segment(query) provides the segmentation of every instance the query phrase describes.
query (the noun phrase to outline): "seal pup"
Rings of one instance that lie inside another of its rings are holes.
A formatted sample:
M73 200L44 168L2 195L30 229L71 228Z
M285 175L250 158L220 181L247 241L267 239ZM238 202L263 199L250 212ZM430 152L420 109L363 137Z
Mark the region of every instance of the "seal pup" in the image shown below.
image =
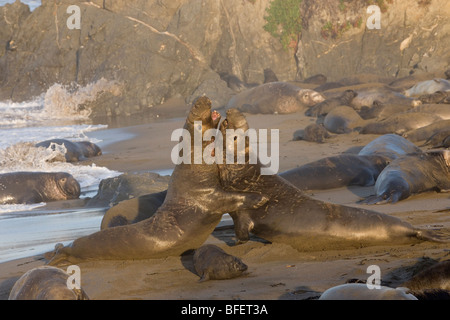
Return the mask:
M380 286L380 288L372 289L368 288L367 284L357 283L349 283L340 285L330 288L323 292L319 299L320 300L418 300L410 291L408 288L401 287L397 288L392 288L384 286Z
M353 90L346 90L341 96L327 99L309 108L305 113L305 115L310 116L316 117L323 116L327 114L336 107L346 105L344 106L349 106L354 97L358 94Z
M351 107L347 106L338 106L330 111L325 117L323 121L324 127L330 132L338 134L349 133L355 130L358 130L365 125L368 121L362 119L358 113Z
M55 150L54 144L59 145L64 145L67 151L66 150L65 156L66 162L75 162L87 159L88 158L102 155L102 152L99 146L95 144L88 141L83 141L73 142L69 140L65 139L52 139L37 143L34 147L40 147L47 148L52 147L53 150Z
M63 172L12 172L10 173L0 174L0 204L26 204L65 200L78 199L80 195L80 184L71 174Z
M255 114L257 113L266 114L285 114L299 112L304 112L309 107L324 100L324 97L316 91L309 89L303 89L289 83L283 82L271 82L250 89L242 92L236 95L230 99L225 109L236 108L243 112Z
M395 114L403 113L421 107L414 107L410 105L400 104L383 103L375 99L371 106L362 106L359 112L360 117L365 120L374 119L379 120L383 120Z
M280 173L279 176L288 181L301 190L321 190L353 185L366 186L374 185L377 178L380 173L389 163L390 159L381 155L369 155L365 156L361 155L345 154L341 155L328 157L314 161L293 169Z
M71 245L60 248L55 248L55 252L46 254L50 265L87 260L107 260L146 259L180 255L186 251L195 249L202 245L220 221L223 214L249 207L257 207L268 201L265 197L253 192L243 193L224 191L220 185L218 165L214 164L206 164L202 156L202 164L194 164L194 132L203 134L210 129L216 129L220 120L220 114L215 111L211 112L211 100L203 96L195 100L187 117L184 127L190 134L190 163L182 162L176 165L170 179L166 197L162 205L153 216L140 222L133 224L104 229L90 235L76 239ZM205 150L213 141L202 141L202 155ZM196 121L201 121L202 125L200 129ZM187 151L182 149L183 153Z
M435 191L439 192L447 190L450 190L450 150L440 151L409 155L404 156L394 160L387 166L383 170L378 177L375 184L375 190L376 194L367 198L360 202L367 204L394 203L407 198L414 194L430 191Z
M89 298L82 288L78 289L76 288L70 289L67 284L67 281L70 275L66 272L58 268L49 266L41 266L28 271L17 280L12 289L9 296L9 300L89 300Z
M418 97L427 94L432 94L438 91L450 91L450 81L445 79L435 78L435 79L423 81L416 84L412 87L404 91L404 95L407 97Z
M201 248L196 249L193 257L193 261L195 270L200 277L199 282L210 280L221 280L239 277L242 273L248 269L247 265L240 259L227 253L222 249L213 244L209 244L199 247Z
M299 130L293 133L293 141L302 140L311 142L324 143L326 139L330 138L331 136L328 132L323 125L317 124L310 124L302 130Z
M277 175L261 175L261 163L251 164L248 158L246 164L237 164L227 163L219 165L220 171L221 183L226 190L245 192L258 192L270 199L259 208L233 211L228 213L233 219L238 243L248 241L250 232L259 237L269 241L286 243L301 251L322 250L350 248L380 244L400 244L426 240L441 241L432 231L415 228L409 224L397 218L377 212L364 209L328 203L311 198L287 181ZM245 118L237 109L229 109L225 120L220 124L221 131L226 142L227 129L242 129L245 133L249 128ZM252 151L249 144L245 151L248 156Z

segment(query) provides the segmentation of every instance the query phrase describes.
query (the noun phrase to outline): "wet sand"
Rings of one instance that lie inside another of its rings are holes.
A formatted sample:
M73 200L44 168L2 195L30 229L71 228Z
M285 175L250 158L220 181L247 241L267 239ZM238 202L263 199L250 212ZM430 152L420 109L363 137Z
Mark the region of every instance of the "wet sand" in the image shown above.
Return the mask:
M340 250L309 252L299 252L287 245L267 242L254 237L249 242L238 246L234 245L234 232L230 227L217 229L206 242L216 244L229 253L239 257L249 266L243 277L227 280L216 280L199 283L192 265L192 253L179 257L133 261L100 261L79 263L82 286L91 299L236 299L249 300L280 299L289 300L317 298L324 290L352 279L366 280L371 275L366 273L367 267L374 264L380 266L382 284L396 288L409 278L417 267L429 262L449 259L450 253L448 244L425 242L413 245L376 246L351 250ZM115 143L105 140L103 147L104 155L86 162L124 172L138 172L174 168L169 155L176 143L170 140L172 130L184 126L183 109L179 109L170 115L178 117L173 121L164 116L148 123L124 128L109 129L102 132L94 132L88 135L127 139ZM287 170L314 160L347 152L357 153L359 149L378 136L353 133L333 136L323 144L292 140L293 133L315 121L300 114L288 115L251 115L247 117L250 127L257 129L280 129L280 172ZM374 193L372 187L348 187L321 191L309 192L313 197L330 202L367 208L396 216L418 227L429 229L438 229L450 235L450 194L431 192L415 196L395 204L371 206L355 204L360 198ZM0 264L0 299L7 299L13 284L27 270L45 264L44 256L38 255Z

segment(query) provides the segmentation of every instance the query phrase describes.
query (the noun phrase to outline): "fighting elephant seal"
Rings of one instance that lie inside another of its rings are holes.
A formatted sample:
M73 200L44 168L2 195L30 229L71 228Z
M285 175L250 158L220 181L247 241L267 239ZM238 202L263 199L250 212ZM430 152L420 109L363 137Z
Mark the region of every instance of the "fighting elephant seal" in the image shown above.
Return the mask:
M301 251L340 249L380 244L384 243L389 245L428 240L441 241L431 231L418 229L397 218L374 211L328 203L311 198L282 178L276 175L261 175L262 166L258 164L252 164L248 161L244 164L236 164L228 163L219 165L222 186L227 190L246 192L251 191L260 193L269 199L265 204L256 209L239 210L229 213L234 221L236 236L240 242L248 241L250 232L268 241L286 243ZM244 116L237 109L229 109L227 113L227 118L221 123L221 131L226 139L227 129L242 129L245 133L248 129L248 124Z
M63 145L66 149L65 158L67 162L75 162L83 160L87 158L98 156L102 154L100 147L95 144L88 141L82 141L74 142L64 139L51 139L53 140L48 140L37 143L34 147L38 147L49 148L51 145L54 151L54 144L59 145Z
M348 154L328 157L314 161L293 169L280 173L279 176L288 181L301 190L321 190L353 185L370 186L374 184L379 174L386 166L389 162L389 158L379 155L373 155L363 156Z
M199 282L210 280L221 280L234 278L239 276L249 267L240 259L227 253L222 249L214 245L208 244L196 249L193 257L193 261L196 272L200 277Z
M285 114L305 111L309 107L324 100L324 97L316 91L309 89L303 89L291 84L284 82L273 82L261 85L242 92L231 98L225 109L236 108L243 112L257 114L255 113L272 114L276 113L281 114Z
M58 268L49 266L42 266L28 271L17 280L12 289L9 296L9 300L90 300L82 288L78 289L75 286L72 290L67 286L68 279L70 275L66 272Z
M203 158L201 164L195 164L194 132L203 136L208 129L216 129L220 120L220 115L215 111L211 113L211 100L206 97L201 97L195 100L185 123L184 129L190 134L190 140L184 139L183 155L189 158L189 161L183 161L176 165L170 180L165 201L152 217L134 224L105 229L84 237L76 239L71 245L56 249L56 252L46 254L50 265L85 260L107 260L146 259L180 255L186 251L200 247L220 221L224 213L231 212L248 207L256 207L262 205L268 199L256 193L240 193L224 191L220 185L218 166L214 164L206 164ZM202 155L205 150L213 141L202 141ZM195 121L201 121L202 125L196 124Z
M395 289L390 287L380 286L380 288L369 289L366 284L356 283L346 284L340 285L330 288L323 292L319 299L320 300L419 300L412 294L411 294L409 289L401 287Z
M429 191L439 191L450 190L450 151L446 150L440 152L430 152L403 156L391 162L380 174L375 184L375 189L376 195L367 198L361 203L372 204L376 204L390 202L394 203L407 198L411 195Z
M0 204L27 204L63 200L78 199L80 195L80 186L77 180L71 174L62 172L50 173L52 172L12 172L10 173L0 174Z

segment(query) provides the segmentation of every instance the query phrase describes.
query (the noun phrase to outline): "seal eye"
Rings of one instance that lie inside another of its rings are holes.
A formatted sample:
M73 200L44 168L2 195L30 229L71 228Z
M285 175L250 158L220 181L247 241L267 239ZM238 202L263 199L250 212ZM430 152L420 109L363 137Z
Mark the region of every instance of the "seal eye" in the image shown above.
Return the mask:
M67 180L68 179L64 177L63 179L62 177L60 181L63 183L65 183Z

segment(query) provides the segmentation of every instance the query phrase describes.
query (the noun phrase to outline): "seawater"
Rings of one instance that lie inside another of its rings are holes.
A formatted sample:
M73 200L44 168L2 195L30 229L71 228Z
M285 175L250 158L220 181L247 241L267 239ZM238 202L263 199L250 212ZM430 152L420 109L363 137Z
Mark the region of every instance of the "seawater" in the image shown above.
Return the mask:
M113 87L115 84L102 79L85 87L67 88L56 83L41 95L25 102L0 101L0 173L23 171L68 172L81 184L81 199L94 196L97 192L101 180L117 176L122 173L104 167L67 163L63 157L64 147L55 150L33 147L38 142L50 139L59 138L74 141L87 140L102 146L113 142L88 136L97 131L107 129L107 124L92 124L89 118L89 111L78 107L85 102L94 99L99 91ZM29 205L0 205L0 262L1 262L51 251L56 243L67 244L77 238L99 230L100 223L106 208L85 208L81 205L66 209L66 203L49 206L45 203Z
M29 6L31 11L32 11L36 8L41 5L41 1L39 0L22 0L21 2L28 5ZM15 0L0 0L0 6L4 6L6 4L10 4L15 2Z

